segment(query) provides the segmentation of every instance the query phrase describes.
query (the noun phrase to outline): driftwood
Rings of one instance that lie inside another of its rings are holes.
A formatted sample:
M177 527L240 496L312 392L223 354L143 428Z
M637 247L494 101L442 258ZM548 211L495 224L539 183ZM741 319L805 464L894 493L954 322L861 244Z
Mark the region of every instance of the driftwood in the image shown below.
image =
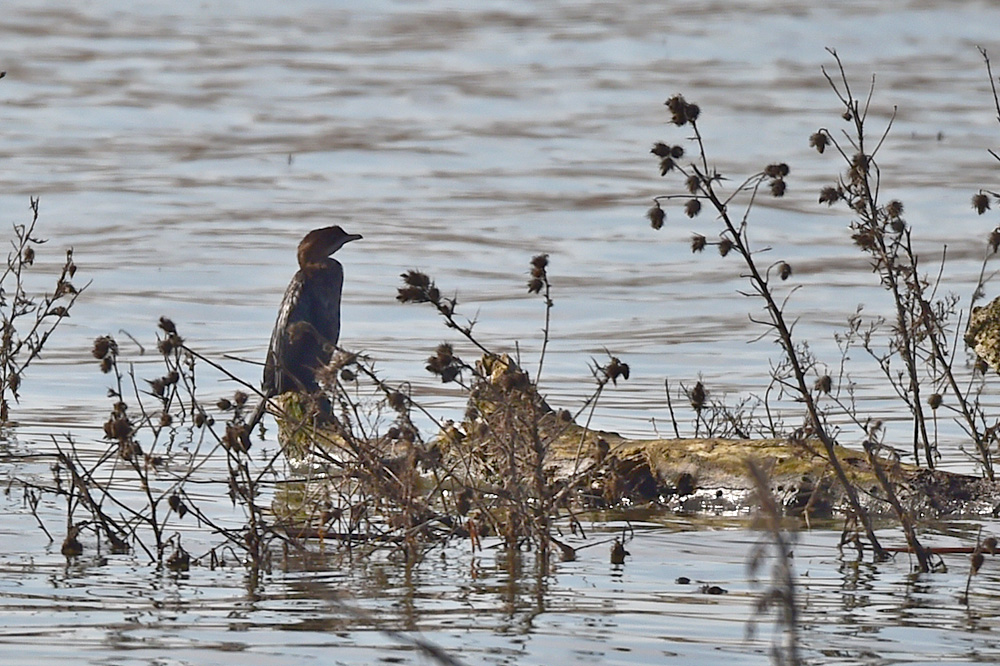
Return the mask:
M309 457L309 452L323 451L326 461L353 458L379 477L381 466L393 477L405 466L446 469L457 487L488 494L497 488L496 473L502 473L504 452L491 449L525 447L510 455L529 457L542 450L544 473L549 483L563 488L585 509L649 503L687 512L741 512L757 506L747 461L752 459L768 473L772 492L788 514L829 518L845 509L844 493L833 475L825 448L807 440L690 438L630 440L615 433L589 430L575 423L567 412L551 410L525 373L506 356L484 356L477 366L464 423L450 424L428 445L421 446L408 439L386 435L374 442L345 441L338 431L328 400L289 392L276 400L280 442L289 458ZM1000 488L980 477L905 465L883 451L870 457L864 452L837 447L837 456L871 514L891 513L875 472L885 474L902 506L915 518L931 518L1000 514ZM309 504L310 488L300 489L302 504ZM470 460L488 461L478 469Z
M740 439L696 438L633 440L609 432L566 434L554 448L553 459L564 477L579 467L575 450L586 452L585 465L604 461L606 482L620 484L622 496L633 501L664 501L684 511L736 511L757 506L746 462L753 458L769 472L772 491L790 515L806 512L818 517L834 515L843 505L843 492L836 482L822 448L805 442L771 439ZM878 462L893 482L902 503L916 516L934 517L1000 514L1000 488L980 477L907 465L881 457ZM863 494L868 509L876 514L890 512L864 452L838 448L838 454L853 484Z

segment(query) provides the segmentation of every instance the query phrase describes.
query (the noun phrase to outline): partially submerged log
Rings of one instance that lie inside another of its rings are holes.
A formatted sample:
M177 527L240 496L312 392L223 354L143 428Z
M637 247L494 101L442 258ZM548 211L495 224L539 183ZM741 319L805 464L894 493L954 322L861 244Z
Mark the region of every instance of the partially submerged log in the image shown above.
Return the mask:
M397 430L365 443L345 437L324 398L290 393L280 397L279 440L290 459L304 459L319 452L327 463L367 456L350 474L385 478L417 473L417 468L430 469L439 488L448 483L458 492L505 493L505 457L518 458L524 483L531 482L532 467L522 461L538 454L542 461L539 472L551 486L564 488L580 507L598 509L645 503L688 512L743 512L757 506L746 460L752 459L769 472L772 491L788 513L828 518L845 508L844 493L836 481L824 449L807 440L694 438L637 440L581 427L564 411L551 411L525 374L506 356L484 358L478 365L465 421L447 426L432 442L423 445ZM977 476L927 469L901 463L888 456L838 448L838 457L871 513L891 513L871 464L876 463L894 485L897 497L912 516L933 518L1000 513L1000 495L996 486ZM284 515L291 516L328 500L322 485L306 485L287 492Z
M621 500L660 502L684 511L738 511L755 507L754 488L746 464L748 459L754 459L770 472L771 490L790 514L807 513L818 517L831 516L845 506L844 495L821 448L808 442L768 439L687 438L638 440L623 438L615 433L595 432L583 435L588 462L594 463L604 455L611 457L604 472L605 486L595 487L611 502L617 493L607 494L607 483L621 489ZM938 517L976 514L997 514L1000 507L1000 488L980 477L901 464L882 457L878 461L894 483L901 501L915 516ZM839 446L838 455L855 487L860 490L867 508L874 513L890 513L866 454ZM566 475L576 466L573 442L578 433L566 434L567 441L555 446L553 460Z

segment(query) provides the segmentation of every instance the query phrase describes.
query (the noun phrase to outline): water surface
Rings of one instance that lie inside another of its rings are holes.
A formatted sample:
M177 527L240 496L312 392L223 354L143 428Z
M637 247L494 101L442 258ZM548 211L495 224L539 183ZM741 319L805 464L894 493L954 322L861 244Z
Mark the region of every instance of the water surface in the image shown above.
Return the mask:
M648 147L655 141L682 142L688 133L668 125L662 102L677 91L700 104L712 162L736 181L775 160L792 166L786 198L760 201L751 219L754 241L794 265L797 291L787 306L801 334L831 369L841 361L831 335L862 302L870 313L888 313L890 303L849 241L847 213L816 204L818 188L834 182L842 165L809 149L807 137L819 127L840 128L838 104L820 71L834 64L824 45L838 49L857 92L877 76L870 121L878 132L896 107L893 129L881 153L883 196L902 199L927 266L948 246L944 288L968 300L996 212L978 218L968 203L979 187L996 189L996 162L984 149L1000 144L1000 129L978 45L999 54L1000 7L987 2L704 2L640 3L495 1L472 8L443 2L334 3L300 0L265 6L227 2L37 4L12 0L0 15L0 228L28 221L28 196L41 196L39 286L71 245L89 287L41 362L30 369L17 410L17 451L46 449L49 434L72 433L82 447L99 448L108 384L88 352L95 335L114 334L142 372L154 363L122 331L152 350L156 320L168 314L193 346L226 363L237 374L256 383L278 301L294 269L294 247L307 230L335 222L366 237L340 253L347 274L342 344L369 353L386 378L409 382L436 415L458 417L462 397L424 373L424 361L441 339L456 341L428 309L395 302L400 272L421 268L457 299L485 343L536 364L544 318L543 301L525 290L530 256L548 252L555 305L542 385L554 405L573 408L592 388L590 365L614 353L630 364L633 377L603 397L593 423L637 437L669 429L662 384L704 380L712 392L733 400L763 392L777 350L747 320L759 306L735 294L744 285L732 260L689 254L688 235L717 231L708 215L690 221L676 208L658 234L642 218L652 196L680 188L658 175ZM104 664L262 663L369 662L374 649L385 661L423 662L338 606L347 587L354 602L393 592L369 609L401 629L415 628L475 663L688 663L696 659L766 663L768 639L742 640L752 603L742 566L754 534L740 528L694 533L663 524L639 533L624 571L610 570L604 550L559 571L532 596L530 575L506 581L500 565L452 545L444 563L399 586L400 569L297 563L248 591L239 568L172 578L126 558L101 564L93 557L68 565L16 502L2 523L8 548L0 553L3 641L20 663L47 663L70 656ZM805 533L797 558L807 601L805 643L810 657L829 663L950 663L997 658L989 629L996 578L988 571L977 580L984 592L968 609L954 600L964 583L963 560L947 576L911 577L904 562L874 569L835 554L835 533ZM851 359L865 410L890 422L886 440L907 450L908 427L883 378L861 358ZM731 594L710 599L674 585L677 575L720 582ZM972 471L954 428L942 446L947 466ZM235 388L209 372L201 383L208 401ZM18 474L48 478L42 464L18 467ZM62 507L45 504L42 511L57 524Z

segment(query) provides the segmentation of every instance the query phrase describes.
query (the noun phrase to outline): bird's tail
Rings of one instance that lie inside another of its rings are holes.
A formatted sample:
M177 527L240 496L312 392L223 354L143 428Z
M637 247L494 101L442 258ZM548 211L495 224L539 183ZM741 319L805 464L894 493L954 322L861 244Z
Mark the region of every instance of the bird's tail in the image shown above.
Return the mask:
M266 392L261 395L260 402L246 423L246 431L248 434L253 432L263 417L266 411L268 403L273 396L273 392Z

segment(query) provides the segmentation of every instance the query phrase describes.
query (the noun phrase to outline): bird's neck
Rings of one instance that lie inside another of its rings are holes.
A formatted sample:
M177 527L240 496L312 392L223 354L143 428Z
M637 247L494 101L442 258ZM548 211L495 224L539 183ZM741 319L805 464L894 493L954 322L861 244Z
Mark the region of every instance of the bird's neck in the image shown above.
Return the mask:
M340 266L339 262L331 258L324 256L316 257L304 256L300 254L299 259L299 266L302 271L306 273L313 273L326 270Z

